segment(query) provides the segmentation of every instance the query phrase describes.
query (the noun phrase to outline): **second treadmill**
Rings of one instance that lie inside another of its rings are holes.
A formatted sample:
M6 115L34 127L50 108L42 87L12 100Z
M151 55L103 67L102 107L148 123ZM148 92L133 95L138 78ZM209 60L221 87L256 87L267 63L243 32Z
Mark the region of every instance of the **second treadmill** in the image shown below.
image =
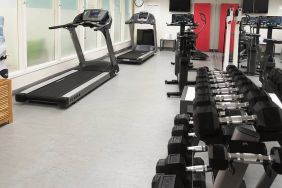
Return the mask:
M129 24L131 40L132 45L132 49L123 53L117 57L117 61L118 63L131 64L141 64L154 55L157 51L157 40L156 27L156 23L154 15L150 13L146 12L141 12L133 15L125 24ZM135 33L134 25L137 24L148 24L153 26L153 30L138 30L138 34L143 36L141 40L145 38L145 37L149 37L153 39L153 44L147 44L137 39L137 43L136 46L134 40L135 42L134 31ZM153 32L152 36L150 33L152 33Z

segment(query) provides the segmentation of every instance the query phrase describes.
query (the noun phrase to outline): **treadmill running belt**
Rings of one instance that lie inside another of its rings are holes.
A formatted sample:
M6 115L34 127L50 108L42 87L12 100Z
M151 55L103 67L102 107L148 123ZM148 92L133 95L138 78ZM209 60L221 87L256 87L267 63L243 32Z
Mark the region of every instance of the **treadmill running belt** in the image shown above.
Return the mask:
M147 53L149 52L147 51L130 51L122 55L118 56L118 59L126 59L135 60Z
M103 72L93 71L78 71L74 73L57 81L53 82L48 85L45 86L30 93L29 92L29 96L30 96L37 99L44 98L48 98L53 99L58 98L71 91L88 81L94 78L102 73Z

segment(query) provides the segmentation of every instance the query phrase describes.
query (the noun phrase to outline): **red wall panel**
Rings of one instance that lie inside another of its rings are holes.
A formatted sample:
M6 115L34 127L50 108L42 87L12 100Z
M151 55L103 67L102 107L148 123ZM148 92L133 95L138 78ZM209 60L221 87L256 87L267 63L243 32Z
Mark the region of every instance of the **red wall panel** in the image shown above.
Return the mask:
M199 50L208 52L210 49L210 30L211 12L211 4L209 3L195 3L194 6L194 16L195 20L199 25L199 27L194 31L197 33L201 32L198 37L196 44L197 49ZM203 30L203 28L204 22L201 20L200 13L204 14L206 17L206 25Z

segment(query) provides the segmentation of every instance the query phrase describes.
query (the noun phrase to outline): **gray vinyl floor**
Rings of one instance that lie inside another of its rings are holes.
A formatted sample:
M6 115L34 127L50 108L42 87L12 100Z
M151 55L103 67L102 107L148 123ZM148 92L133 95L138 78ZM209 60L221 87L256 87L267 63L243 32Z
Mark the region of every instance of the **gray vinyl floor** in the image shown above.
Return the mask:
M141 66L120 65L121 70L118 76L90 94L67 110L61 110L52 106L28 104L14 104L14 111L15 122L11 125L0 127L0 188L7 188L142 188L149 188L155 172L155 166L158 159L166 157L166 146L169 139L174 117L179 111L179 99L168 99L165 93L169 91L177 91L177 86L166 86L163 80L174 79L173 68L170 63L174 58L174 53L165 51L159 53ZM254 187L258 179L263 172L263 167L250 167L245 179L250 187ZM220 61L219 56L212 54L209 62L197 62L197 66L209 66L213 68L219 68L219 64L214 62ZM282 178L278 177L273 187L276 188L281 187ZM211 187L211 177L207 176L208 187Z

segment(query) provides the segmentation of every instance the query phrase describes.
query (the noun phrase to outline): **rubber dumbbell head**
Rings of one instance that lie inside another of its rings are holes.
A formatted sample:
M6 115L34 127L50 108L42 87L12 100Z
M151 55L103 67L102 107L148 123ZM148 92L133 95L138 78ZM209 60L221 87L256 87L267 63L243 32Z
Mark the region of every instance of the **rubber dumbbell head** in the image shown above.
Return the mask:
M189 114L179 114L175 116L174 121L174 125L180 124L181 125L186 125L184 126L189 127L190 122L190 118L191 119Z
M170 135L175 136L181 136L185 138L188 146L192 146L197 145L199 144L199 140L194 134L196 133L191 133L191 130L193 129L188 129L187 126L181 125L175 125L172 130L172 134ZM194 132L194 129L193 130Z
M249 102L249 106L248 110L251 114L251 110L257 102L262 101L267 101L271 100L267 94L266 92L261 89L258 88L256 89L251 90L244 95L244 100Z
M270 154L272 157L272 161L271 166L274 170L276 173L281 174L282 174L282 149L277 147L275 147L271 149Z
M271 101L260 101L256 103L251 110L251 112L257 116L256 127L258 130L259 131L282 131L282 116L281 109L275 104Z
M223 145L219 144L216 144L211 147L210 146L208 151L209 159L209 163L211 167L212 168L216 170L224 170L228 168L229 162L227 154L227 150L226 149Z
M197 95L193 101L193 107L196 108L199 106L215 106L215 102L213 97L207 94L208 95Z
M184 185L177 181L176 175L170 175L160 174L156 174L153 179L152 181L151 188L184 188Z
M235 65L228 65L226 69L228 71L226 72L231 72L235 70L239 70L238 69Z
M199 139L207 143L222 143L224 138L223 139L223 135L219 121L218 114L216 108L213 106L198 106L198 107L194 109L193 117L194 125L194 129L196 134Z

